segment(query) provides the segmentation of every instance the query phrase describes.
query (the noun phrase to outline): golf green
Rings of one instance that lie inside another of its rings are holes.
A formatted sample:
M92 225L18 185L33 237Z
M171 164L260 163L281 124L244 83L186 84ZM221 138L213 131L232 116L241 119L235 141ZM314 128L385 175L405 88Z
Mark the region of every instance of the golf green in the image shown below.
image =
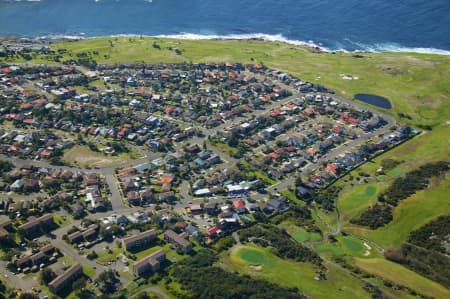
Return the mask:
M268 259L266 254L260 250L248 248L244 248L239 251L239 257L250 264L257 265L259 265L267 267L273 267L273 262Z

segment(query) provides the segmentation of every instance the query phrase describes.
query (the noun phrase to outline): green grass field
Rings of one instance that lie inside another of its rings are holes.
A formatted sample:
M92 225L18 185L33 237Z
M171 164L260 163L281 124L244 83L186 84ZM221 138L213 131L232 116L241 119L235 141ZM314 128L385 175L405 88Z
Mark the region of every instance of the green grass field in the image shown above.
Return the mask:
M409 270L402 266L392 262L379 258L381 259L356 259L356 265L369 273L374 274L390 281L406 286L423 294L437 298L450 298L450 291L446 289L442 286Z
M370 295L363 290L361 281L346 272L342 272L332 264L327 264L328 271L327 280L319 281L313 279L316 275L314 266L307 263L298 263L284 260L277 257L271 253L266 249L254 246L238 246L230 250L231 254L223 257L222 261L228 270L237 271L257 277L263 278L286 287L297 287L301 292L313 298L370 298Z
M115 156L110 155L106 155L100 152L95 152L89 149L87 146L77 145L65 152L62 160L70 164L74 164L78 166L85 167L89 166L92 167L105 167L133 161L137 158L141 158L143 156L141 154L132 152L127 153L123 153Z
M123 253L123 250L120 248L114 246L114 248L111 248L111 251L105 250L104 250L101 252L97 252L98 256L95 260L95 262L102 265L106 265L110 262L116 261L118 256L122 253Z

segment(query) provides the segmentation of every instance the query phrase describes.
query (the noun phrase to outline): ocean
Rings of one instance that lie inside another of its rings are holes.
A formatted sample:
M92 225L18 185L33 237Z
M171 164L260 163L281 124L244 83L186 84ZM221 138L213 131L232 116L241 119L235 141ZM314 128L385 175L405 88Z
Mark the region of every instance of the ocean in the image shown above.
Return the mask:
M119 0L0 0L0 35L20 37L80 37L84 38L124 34L154 36L162 36L195 39L216 38L257 38L284 41L296 44L306 44L315 45L329 51L393 51L450 54L450 0L298 0Z

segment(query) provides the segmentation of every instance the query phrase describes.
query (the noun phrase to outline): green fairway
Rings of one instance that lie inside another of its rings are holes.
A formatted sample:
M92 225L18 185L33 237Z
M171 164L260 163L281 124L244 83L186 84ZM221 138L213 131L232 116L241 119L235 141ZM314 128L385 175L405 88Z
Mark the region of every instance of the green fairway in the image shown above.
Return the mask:
M299 230L291 234L291 235L296 241L301 243L309 240L309 233L307 231L303 230Z
M348 230L365 237L386 248L391 247L399 247L407 238L411 231L415 230L441 215L449 214L450 210L448 193L450 189L450 178L448 177L440 182L435 181L436 186L430 189L418 192L409 198L401 202L394 210L394 220L387 225L376 230L371 230L353 226L349 226Z
M303 229L299 229L291 234L291 235L296 241L301 243L306 241L315 242L320 241L322 238L320 234L319 233L315 233L307 232L307 231Z
M307 242L318 242L318 241L322 240L322 236L320 233L316 232L310 232L305 229L294 224L290 221L288 221L290 220L282 222L279 226L279 227L285 229L292 238L296 241L300 243Z
M391 170L387 173L391 176L395 176L395 177L403 175L403 171L399 168L395 168Z
M360 240L350 237L343 237L339 239L346 250L347 251L353 256L361 256L367 251L367 255L371 254L370 253Z
M390 185L396 177L414 169L425 163L450 159L450 150L448 138L450 131L449 126L437 126L432 132L427 132L373 160L373 163L367 163L350 174L355 177L362 171L373 175L380 166L383 159L391 159L403 162L383 176L377 177L378 182L372 182L351 186L349 182L340 181L336 183L344 187L344 191L340 194L338 205L340 211L342 224L345 229L368 238L381 246L390 247L398 247L407 237L410 232L431 220L449 212L447 196L449 188L449 179L435 182L429 188L419 192L399 204L394 211L394 220L387 225L374 231L364 228L354 226L349 223L351 219L355 218L369 207L377 202L378 195Z
M369 294L362 288L363 284L360 280L341 270L332 264L326 264L328 271L326 280L319 281L314 279L316 272L315 266L308 263L300 263L284 260L277 257L264 248L253 246L238 246L231 249L231 255L224 255L221 262L225 268L231 271L236 271L268 280L286 287L297 287L299 291L313 298L340 298L344 299L353 298L371 298ZM262 265L263 263L270 266L257 267L256 264Z
M390 281L406 286L423 294L437 298L450 298L450 291L438 284L411 271L404 267L395 263L380 258L374 259L360 259L356 258L356 264L357 266L368 272L379 276Z
M320 253L329 253L332 255L337 256L341 256L345 254L343 250L339 247L335 245L331 244L320 244L316 246L315 247L316 251Z
M363 184L354 186L346 192L342 193L339 199L338 206L341 212L341 221L345 222L348 221L354 217L360 212L366 209L367 206L373 204L377 201L377 194L380 187L379 183L371 183L367 184Z

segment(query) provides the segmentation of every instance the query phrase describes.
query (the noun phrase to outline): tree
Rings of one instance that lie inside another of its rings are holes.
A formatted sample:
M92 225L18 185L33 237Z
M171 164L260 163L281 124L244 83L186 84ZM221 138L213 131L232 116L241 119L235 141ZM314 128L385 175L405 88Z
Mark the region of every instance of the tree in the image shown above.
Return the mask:
M85 288L86 286L86 282L85 278L82 277L76 280L72 283L72 290L81 290Z
M97 279L97 281L100 285L100 290L104 293L111 294L115 292L116 288L116 284L120 280L116 277L116 273L112 270L108 270L103 272L102 272Z
M45 268L41 271L40 275L41 281L44 283L42 284L48 285L56 276L56 274L49 268Z
M91 291L86 289L84 289L76 291L76 297L80 299L90 299L95 298L95 294Z
M139 293L136 297L136 299L150 299L150 297L146 292L143 292Z
M22 293L19 297L19 299L39 299L39 296L35 294L31 293Z

